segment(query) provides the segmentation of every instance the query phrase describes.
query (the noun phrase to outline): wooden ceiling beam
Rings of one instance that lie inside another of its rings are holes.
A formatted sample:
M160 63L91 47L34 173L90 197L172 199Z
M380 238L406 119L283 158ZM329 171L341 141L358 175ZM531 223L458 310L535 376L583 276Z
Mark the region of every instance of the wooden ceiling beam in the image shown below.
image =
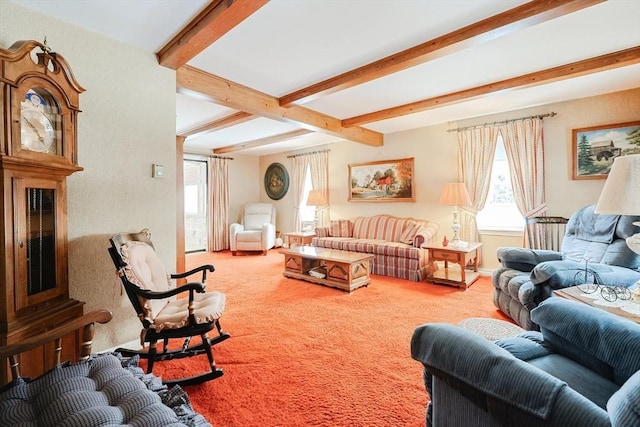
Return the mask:
M381 133L360 127L354 126L347 128L343 127L340 119L299 106L294 106L287 108L280 106L277 98L189 66L182 66L176 72L176 84L177 92L190 96L196 96L207 99L214 103L245 112L292 124L310 130L328 134L352 141L372 146L383 146L383 137Z
M175 70L184 65L267 3L269 0L214 0L182 29L173 39L157 52L158 61L161 65Z
M229 127L243 123L256 118L256 115L240 111L217 120L192 128L180 133L179 136L188 137L208 132L220 130Z
M496 38L573 12L600 3L605 0L534 0L520 6L490 17L408 49L402 51L283 96L279 98L279 105L284 106L291 106L294 102L305 103L324 95L326 95L374 80L464 49L474 45L481 44Z
M309 134L314 132L307 129L300 129L289 132L271 136L228 146L218 148L213 150L214 154L223 154L268 145L293 139Z
M468 101L484 96L507 90L525 88L581 76L585 75L640 63L640 46L564 65L543 70L475 87L430 98L403 105L344 119L341 124L345 127L356 126L416 113L464 101Z

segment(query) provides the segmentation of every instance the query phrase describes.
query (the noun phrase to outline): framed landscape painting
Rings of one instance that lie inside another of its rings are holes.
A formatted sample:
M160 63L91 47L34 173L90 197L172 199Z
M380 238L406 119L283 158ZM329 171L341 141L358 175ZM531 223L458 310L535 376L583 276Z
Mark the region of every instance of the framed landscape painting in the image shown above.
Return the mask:
M572 129L572 178L576 180L599 179L606 179L615 157L640 153L640 121L630 122L576 129Z
M414 168L414 157L394 160L387 160L347 165L349 169L348 175L350 192L348 200L352 202L415 202L415 190L413 182Z

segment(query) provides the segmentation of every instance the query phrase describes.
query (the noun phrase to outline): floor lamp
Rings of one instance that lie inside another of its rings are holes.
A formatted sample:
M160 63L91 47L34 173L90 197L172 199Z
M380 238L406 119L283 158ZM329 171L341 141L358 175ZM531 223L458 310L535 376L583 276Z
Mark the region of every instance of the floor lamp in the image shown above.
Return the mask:
M439 204L450 206L454 206L452 227L451 227L454 234L450 242L451 245L456 246L461 244L458 234L460 227L458 220L458 206L470 206L472 203L464 183L445 183L440 197Z
M611 168L595 209L595 213L599 214L618 215L627 215L640 216L640 154L616 157ZM640 254L640 233L636 233L626 239L626 243L633 252ZM633 300L640 303L640 281L636 284L636 288L632 295ZM640 221L632 223L640 228Z

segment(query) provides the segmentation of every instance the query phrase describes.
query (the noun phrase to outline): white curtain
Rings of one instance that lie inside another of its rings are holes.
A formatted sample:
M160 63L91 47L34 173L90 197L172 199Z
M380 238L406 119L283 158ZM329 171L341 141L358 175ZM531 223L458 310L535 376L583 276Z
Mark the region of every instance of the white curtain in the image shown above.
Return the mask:
M208 230L208 250L212 252L229 249L229 198L228 175L228 166L229 158L212 157L208 159L209 177L210 184L209 189Z
M464 182L472 202L472 206L461 207L460 218L460 238L464 241L479 241L476 218L478 211L482 210L486 201L490 186L490 181L497 140L497 128L492 126L469 128L458 131L458 141L459 145L458 162L459 181Z
M525 218L529 218L542 215L546 211L543 131L542 118L528 118L507 123L500 126L502 136L509 166L514 197L517 207ZM528 241L526 234L524 242Z
M297 231L301 230L300 211L300 206L304 198L304 187L307 170L309 170L313 189L322 191L328 203L329 200L328 187L328 154L329 150L321 150L323 151L293 155L292 179L294 188L294 226ZM319 226L328 224L329 218L329 210L328 205L319 212Z
M322 191L328 206L320 207L316 207L316 209L322 208L318 212L318 228L329 224L329 214L328 173L328 152L326 150L309 155L309 161L312 185L314 190Z
M296 231L301 231L300 206L304 197L304 186L307 169L309 166L308 157L299 155L293 157L292 180L294 195L294 223L293 225Z

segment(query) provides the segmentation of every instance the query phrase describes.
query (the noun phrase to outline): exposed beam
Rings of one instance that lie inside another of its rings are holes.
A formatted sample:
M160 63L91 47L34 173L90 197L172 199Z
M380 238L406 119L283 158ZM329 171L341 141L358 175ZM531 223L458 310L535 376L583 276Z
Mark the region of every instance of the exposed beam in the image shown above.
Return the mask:
M237 125L256 118L255 115L241 111L222 118L185 131L180 133L179 136L188 137L199 134L223 129L232 126Z
M303 103L308 102L321 96L326 95L377 79L403 70L496 38L576 11L604 1L605 0L534 0L517 7L506 11L392 55L283 96L278 99L281 106L291 106L294 102Z
M378 132L356 126L348 128L343 127L340 119L299 106L294 106L287 108L280 106L277 98L188 66L183 66L176 71L176 82L177 92L191 96L196 94L220 105L292 124L306 129L331 135L372 146L383 146L383 135Z
M293 139L312 133L312 131L305 129L300 129L293 131L258 139L215 149L212 151L216 154L223 154L236 151L268 145Z
M255 12L266 4L269 0L214 0L191 21L168 43L157 53L158 62L162 65L175 70L185 64Z
M531 87L585 75L640 63L640 47L634 47L628 49L572 63L527 74L439 96L349 118L342 121L343 126L347 127L360 125L398 117L473 99L511 89Z

